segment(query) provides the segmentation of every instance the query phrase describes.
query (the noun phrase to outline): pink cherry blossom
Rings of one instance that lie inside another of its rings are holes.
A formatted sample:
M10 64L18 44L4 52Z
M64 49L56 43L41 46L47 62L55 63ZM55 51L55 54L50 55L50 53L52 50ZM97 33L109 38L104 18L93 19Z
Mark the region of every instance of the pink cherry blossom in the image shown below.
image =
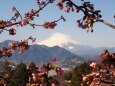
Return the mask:
M88 78L85 76L82 78L83 82L87 82Z
M95 62L93 62L89 65L93 68L96 68L97 63Z

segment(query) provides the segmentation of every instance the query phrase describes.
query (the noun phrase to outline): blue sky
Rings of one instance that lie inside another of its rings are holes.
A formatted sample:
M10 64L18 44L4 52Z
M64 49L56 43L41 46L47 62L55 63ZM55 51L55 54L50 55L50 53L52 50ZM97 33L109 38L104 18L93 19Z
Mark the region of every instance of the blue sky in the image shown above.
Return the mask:
M29 36L33 36L33 37L37 38L36 43L43 41L47 39L52 36L52 34L58 33L65 34L69 36L71 36L71 38L79 42L80 44L89 45L96 47L115 47L115 38L114 40L115 34L115 30L114 30L107 26L101 23L96 23L94 26L94 33L88 33L84 30L81 29L77 27L76 20L82 18L81 16L82 14L80 13L78 14L74 12L75 13L66 13L63 11L59 10L59 8L55 5L56 1L54 4L51 4L49 5L38 14L41 16L34 20L35 23L40 24L44 23L45 21L49 21L57 19L62 15L68 20L65 22L60 21L56 27L56 28L52 30L48 30L44 29L41 27L36 27L36 29L32 29L32 28L28 26L22 27L18 27L17 30L17 34L14 36L10 36L9 37L8 32L4 32L1 34L0 35L0 42L4 41L5 40L11 39L20 41L21 40L28 38ZM38 7L36 3L36 0L1 0L0 3L0 20L3 19L5 19L6 20L11 18L13 14L10 10L14 5L18 10L19 10L22 15L27 12L33 8L34 9L38 9ZM103 15L103 19L115 25L115 20L113 17L113 16L115 13L115 0L88 0L95 5L95 9L98 9L102 11L101 14ZM72 0L76 3L80 4L80 0Z

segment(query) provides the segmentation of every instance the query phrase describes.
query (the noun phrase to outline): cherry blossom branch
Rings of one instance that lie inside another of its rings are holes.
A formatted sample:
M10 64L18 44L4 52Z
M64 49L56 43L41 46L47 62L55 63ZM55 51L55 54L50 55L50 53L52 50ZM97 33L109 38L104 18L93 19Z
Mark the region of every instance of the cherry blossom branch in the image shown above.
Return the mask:
M95 18L95 20L100 22L114 29L115 29L115 25L113 25L109 23L104 20L99 18ZM75 4L73 4L75 3L70 0L66 0L69 1L71 4L72 2L72 5L78 9L80 7L78 6ZM82 9L80 9L84 14L89 15L91 14L84 13L86 12ZM92 11L91 11L92 13L94 12Z
M14 50L15 52L17 48L20 54L21 53L25 53L23 52L29 48L28 41L31 40L33 42L35 42L36 39L32 37L29 37L29 38L23 41L21 39L21 42L18 42L10 41L9 46L9 48L3 47L0 48L0 58L3 57L11 57L14 52Z
M88 29L87 32L93 32L93 27L94 23L99 22L100 22L114 29L115 29L115 25L113 25L109 23L102 19L101 20L102 15L100 13L101 11L100 10L96 10L94 9L94 5L89 2L85 2L84 0L80 0L83 2L82 5L79 6L75 4L72 0L61 0L57 2L59 3L55 4L62 10L64 7L63 3L64 5L66 2L66 9L65 10L67 13L71 11L75 11L75 9L78 14L80 11L83 12L84 15L82 19L77 20L78 26L79 27L83 29Z
M16 13L15 14L9 21L6 22L9 23L13 20L16 21L16 20L20 15L20 17L22 21L22 17L19 11L14 7L12 8L12 12Z
M43 24L42 25L34 24L29 23L29 25L33 27L34 30L35 26L42 26L43 28L50 29L55 29L53 28L57 25L57 21L58 22L61 20L66 21L64 17L62 15L59 19L51 22L46 22Z
M30 18L34 16L46 7L50 2L47 2L46 4L34 13L30 16ZM21 23L21 21L17 22L12 24L12 25L16 25Z
M95 19L98 21L114 29L115 29L115 25L113 25L109 23L102 19Z
M3 21L5 20L0 21L0 30L1 28L0 33L4 31L3 30L9 31L9 34L11 32L14 34L10 34L10 35L14 35L17 34L13 32L15 32L17 31L15 29L11 30L13 29L8 30L4 28L10 27L16 25L24 26L30 23L28 22L31 20L33 20L34 16L38 16L38 13L46 7L50 2L48 0L48 2L40 7L37 11L32 9L30 14L30 12L29 11L26 15L25 13L25 18L22 19L22 17L20 13L19 14L19 10L18 12L14 6L12 9L12 11L15 11L15 15L8 21ZM16 22L12 23L11 21L13 20L17 21L15 20L20 16L21 17L21 21ZM14 31L14 30L15 30L15 31Z
M100 64L101 68L99 69L98 70L98 66L96 62L92 62L90 65L91 68L92 66L92 70L91 73L88 74L84 76L83 76L82 80L83 78L83 83L81 84L87 84L88 81L92 81L91 82L90 84L89 82L90 86L94 86L96 83L101 84L99 83L111 84L115 84L115 78L114 80L115 76L114 74L115 72L115 62L114 64L115 60L114 55L111 53L106 49L104 51L99 57L101 61L101 66Z

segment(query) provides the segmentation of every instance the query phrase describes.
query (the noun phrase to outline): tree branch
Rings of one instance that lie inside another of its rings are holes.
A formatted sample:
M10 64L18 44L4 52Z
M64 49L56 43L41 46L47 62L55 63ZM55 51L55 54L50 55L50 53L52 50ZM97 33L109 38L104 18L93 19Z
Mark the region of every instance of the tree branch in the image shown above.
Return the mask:
M115 25L113 25L109 23L102 19L96 18L95 19L95 20L104 24L114 29L115 29ZM80 7L74 3L74 2L70 0L66 0L69 1L71 4L72 2L72 4L76 9ZM79 9L85 14L86 14L84 10L83 9ZM87 13L87 15L91 15L89 14Z
M113 25L109 23L102 19L95 19L98 21L114 29L115 29L115 25Z
M39 9L34 13L29 17L32 17L36 14L38 13L50 3L51 2L47 2L44 6ZM19 24L22 22L20 21L17 22L11 24L13 25L11 26ZM5 28L4 25L2 26L0 26L0 29L4 29ZM22 18L21 19L22 21Z

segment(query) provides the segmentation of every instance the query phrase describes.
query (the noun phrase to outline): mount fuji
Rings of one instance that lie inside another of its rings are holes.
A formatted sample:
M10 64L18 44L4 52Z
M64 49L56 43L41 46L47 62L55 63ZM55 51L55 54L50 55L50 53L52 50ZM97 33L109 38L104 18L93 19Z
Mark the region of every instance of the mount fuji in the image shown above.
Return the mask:
M74 39L70 36L65 34L59 33L55 33L52 35L47 39L38 43L40 45L45 45L49 47L58 46L59 46L66 49L67 50L77 55L78 55L87 60L96 60L96 61L100 59L96 58L106 49L107 49L111 52L115 52L115 47L110 47L112 48L108 47L94 47L87 45L80 44L77 40Z

